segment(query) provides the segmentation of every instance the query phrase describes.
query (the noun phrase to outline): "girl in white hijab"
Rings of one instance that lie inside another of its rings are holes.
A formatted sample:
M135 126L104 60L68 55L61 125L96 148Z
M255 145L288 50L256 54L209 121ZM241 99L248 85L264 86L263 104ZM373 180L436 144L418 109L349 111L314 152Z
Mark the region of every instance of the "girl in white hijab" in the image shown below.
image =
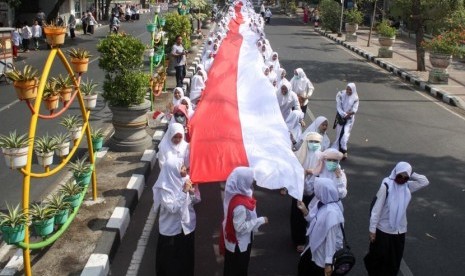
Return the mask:
M270 47L271 46L269 46L265 44L264 43L261 47L261 51L264 61L267 61L271 56L272 51Z
M194 233L196 225L196 218L193 204L200 202L200 195L197 187L195 187L189 179L185 164L185 159L183 155L172 154L175 149L183 147L182 134L174 130L177 134L170 141L169 150L170 154L167 155L157 180L153 188L154 211L159 214L159 233L157 245L157 250L156 267L157 275L193 275L195 258L194 249ZM173 129L178 129L175 125Z
M412 193L429 185L428 179L423 175L412 173L412 168L410 164L406 162L399 162L392 171L389 177L384 178L376 195L376 200L371 211L369 230L370 245L368 253L364 259L366 268L370 276L377 275L397 275L399 271L400 265L403 255L405 240L405 234L407 231L407 222L406 213L411 197Z
M280 73L280 71L279 73L281 67L280 64L279 60L279 56L277 52L272 52L271 57L268 61L273 65L273 69L277 75L278 77Z
M336 139L333 143L332 147L337 149L343 153L345 160L347 157L347 146L351 131L353 127L355 119L355 114L357 113L359 106L359 99L356 87L354 83L348 83L345 91L340 91L337 93L336 100L337 115L334 123L333 128L336 128Z
M294 144L299 140L302 133L302 129L300 123L304 116L304 114L299 110L292 110L288 116L285 121L289 131L292 143Z
M304 138L305 143L303 145L296 153L298 159L305 171L304 190L302 201L306 207L314 196L314 185L315 177L321 169L321 146L322 136L315 132L309 132ZM296 199L292 199L291 210L291 236L298 252L302 252L306 241L306 232L307 222L302 216L298 208L298 202Z
M204 80L203 75L203 71L199 70L191 79L190 98L191 102L195 105L197 105L202 93L206 86Z
M179 87L175 87L173 90L173 98L172 102L173 106L179 105L182 97L184 96L184 92L182 88Z
M187 106L187 110L189 118L190 120L194 114L195 111L194 111L192 102L191 101L188 97L185 96L181 98L181 104Z
M206 72L203 64L198 64L196 70L197 72L200 71L202 72L202 77L203 75L204 82L207 82L208 78L208 76L207 72Z
M271 83L273 84L277 79L277 75L275 71L274 70L273 63L269 62L267 62L266 65L269 69L269 72L268 77Z
M329 148L330 146L330 140L326 132L328 127L328 122L327 118L323 116L319 116L310 125L304 132L301 137L305 137L308 133L312 132L316 132L323 136L323 140L321 142L321 150L323 151ZM295 147L299 148L301 143L302 143L302 139L300 139Z
M345 172L342 169L339 163L343 156L340 152L334 149L330 148L322 152L321 157L322 162L321 169L318 173L314 174L319 177L332 179L341 200L346 197L347 193L347 180ZM308 206L313 207L317 203L314 197ZM340 205L341 210L343 210L343 206L341 201L337 203Z
M287 118L292 110L300 110L300 106L298 100L297 95L292 91L290 83L286 80L284 79L281 84L280 88L276 91L278 103L279 104L281 113L282 113L283 119Z
M277 87L279 88L283 80L286 79L287 81L286 76L286 71L285 69L281 67L281 69L280 67L277 73Z
M247 275L253 237L253 233L258 231L259 226L268 222L267 217L257 217L256 208L256 201L253 197L253 187L254 177L253 169L246 167L237 167L232 171L227 180L225 187L225 193L223 205L224 209L224 219L222 225L222 234L220 240L220 251L224 251L225 255L224 266L224 276ZM224 250L221 242L224 242Z
M299 204L301 210L309 224L307 231L307 235L309 241L300 259L298 267L298 276L317 275L332 275L332 261L334 253L343 247L343 236L341 227L344 223L344 219L342 211L337 203L340 199L336 188L331 179L323 178L317 178L314 185L315 197L319 203L311 209L307 209L303 203Z
M294 72L294 77L290 80L292 87L293 91L299 96L299 100L301 108L305 115L306 112L309 98L313 95L314 87L310 80L307 77L305 73L302 68L297 68Z
M205 71L208 73L212 65L214 60L213 56L213 52L211 50L207 50L205 59L203 59L203 63Z
M162 168L164 163L168 158L173 156L183 158L186 168L190 167L189 166L189 144L185 141L184 136L184 128L181 124L177 123L173 123L169 125L169 126L167 131L163 137L158 147L159 149L157 156L158 161L160 169Z

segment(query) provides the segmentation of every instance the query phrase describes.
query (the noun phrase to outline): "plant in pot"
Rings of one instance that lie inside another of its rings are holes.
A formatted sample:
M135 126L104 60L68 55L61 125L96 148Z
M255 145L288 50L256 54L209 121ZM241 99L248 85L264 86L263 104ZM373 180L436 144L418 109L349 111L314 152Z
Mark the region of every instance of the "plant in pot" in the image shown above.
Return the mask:
M66 183L61 185L59 192L64 195L64 201L69 202L72 209L73 208L79 206L79 200L82 192L84 188L83 186L78 185L74 179L69 179Z
M76 115L69 115L65 117L64 117L60 123L60 125L61 125L68 129L70 138L73 140L76 140L80 138L82 133L82 120Z
M30 139L28 138L27 134L19 135L17 134L16 130L8 134L10 135L0 135L0 146L4 155L5 161L7 166L12 169L17 169L26 166L27 162L27 156L29 148L29 143Z
M353 9L350 9L345 12L346 20L347 22L345 26L346 32L349 34L355 34L358 29L358 25L362 23L363 21L363 13L354 7Z
M2 233L2 239L8 244L14 244L23 241L25 237L25 228L27 227L28 221L27 217L24 211L20 208L19 204L14 207L10 206L7 202L7 213L0 212L0 229Z
M98 93L99 92L95 90L98 85L91 80L87 79L87 81L83 82L81 82L80 86L80 90L83 96L84 104L87 109L91 109L95 108L97 104Z
M72 63L74 71L78 73L84 73L88 71L89 58L92 57L92 56L89 51L82 48L73 48L67 51L67 52L71 59L71 63Z
M321 16L320 18L321 20L322 27L327 30L329 29L332 32L336 32L339 30L341 14L341 8L340 4L335 1L331 0L321 0L320 3L320 8L319 8Z
M44 237L52 233L54 229L54 221L56 213L56 210L50 207L50 205L46 202L42 202L40 203L35 203L31 204L29 211L30 211L32 223L35 233L39 236Z
M87 158L79 159L78 157L74 162L70 162L68 166L70 170L73 174L74 178L78 184L78 185L85 186L89 185L91 178L93 167L88 161L87 163Z
M99 129L95 130L91 130L91 137L93 149L94 153L96 151L98 151L103 147L104 133L100 127Z
M56 144L55 154L60 157L64 157L68 155L69 153L70 142L70 138L69 133L59 133L54 136L53 137L54 140Z
M157 28L157 22L155 22L151 20L149 20L146 25L146 28L147 32L152 33L156 32Z
M383 46L392 46L393 43L395 39L396 33L396 29L393 27L391 27L389 21L385 20L383 20L383 21L379 23L377 27L377 31L380 37L379 36L379 41L382 47Z
M37 92L39 81L38 74L38 70L29 65L25 65L22 71L15 68L5 73L7 77L12 81L19 100L31 100L37 98Z
M51 111L56 109L58 108L60 91L59 91L57 87L57 83L52 79L48 81L47 82L43 91L43 100L45 104L46 108L46 109Z
M54 210L55 214L54 223L58 225L62 225L66 222L68 218L71 205L68 201L65 200L65 195L61 193L54 193L48 198L47 202L50 208Z
M38 163L44 167L51 165L53 163L53 159L54 151L57 147L56 140L52 137L47 134L45 136L39 137L35 140L34 147L35 152L38 159Z
M57 19L56 21L49 22L49 24L45 23L43 25L43 32L44 32L46 36L47 42L52 48L60 45L64 44L66 34L67 26L63 24L59 24Z
M60 74L57 78L52 78L52 81L56 83L56 88L58 91L63 102L69 102L71 98L71 94L73 90L72 88L73 86L73 82L69 75L64 76Z
M151 139L146 130L147 124L147 119L146 114L150 107L150 101L145 99L145 95L148 89L149 83L149 75L140 71L143 63L143 55L145 47L143 43L135 37L125 34L113 34L99 41L96 49L100 52L99 67L105 71L105 79L103 85L103 97L108 103L113 114L112 121L115 132L109 141L109 145L112 150L119 151L142 151L148 148L152 144Z

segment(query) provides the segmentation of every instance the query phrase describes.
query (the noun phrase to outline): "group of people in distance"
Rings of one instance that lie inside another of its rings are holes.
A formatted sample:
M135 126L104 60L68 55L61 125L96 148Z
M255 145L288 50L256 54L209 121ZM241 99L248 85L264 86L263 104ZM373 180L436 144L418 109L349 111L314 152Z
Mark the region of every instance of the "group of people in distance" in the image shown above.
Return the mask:
M157 246L156 275L194 275L196 214L193 206L201 201L199 187L189 178L189 120L194 113L204 88L208 83L208 72L222 40L226 37L230 20L236 16L234 6L242 3L241 11L250 29L257 33L257 47L264 60L263 72L274 88L282 116L288 127L292 149L304 170L304 190L302 199L292 199L290 217L291 237L300 256L298 264L298 275L333 275L333 257L336 251L343 247L344 205L342 201L348 194L347 176L339 163L347 157L347 145L358 108L359 100L355 83L349 83L345 90L338 92L336 96L337 117L333 126L336 130L336 139L331 143L327 133L329 122L325 116L319 116L306 128L304 118L314 87L301 67L296 69L290 82L286 78L286 71L280 66L278 53L272 51L271 46L264 33L264 21L260 14L255 13L252 4L245 0L238 0L229 8L215 31L208 38L202 61L192 79L190 97L185 96L182 88L176 87L173 92L172 110L169 127L160 144L157 155L161 172L153 188L154 210L159 214L159 234ZM412 166L406 162L398 162L390 174L382 180L370 215L369 228L370 249L364 260L369 275L397 275L402 257L407 227L406 212L412 193L428 185L429 181L425 176L414 172ZM256 215L257 201L254 197L254 169L247 167L236 167L226 180L223 198L223 217L219 247L224 256L224 276L247 275L254 234L263 225L269 222L267 217ZM185 55L182 49L175 49L172 54L182 59ZM284 188L281 193L286 194Z

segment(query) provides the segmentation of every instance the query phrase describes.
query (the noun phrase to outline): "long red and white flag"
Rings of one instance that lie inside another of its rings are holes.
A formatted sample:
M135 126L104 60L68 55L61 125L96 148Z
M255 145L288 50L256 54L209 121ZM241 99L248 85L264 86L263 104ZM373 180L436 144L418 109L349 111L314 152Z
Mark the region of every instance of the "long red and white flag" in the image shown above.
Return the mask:
M257 185L270 189L287 188L289 194L295 198L301 199L303 194L304 170L292 151L289 133L280 111L274 88L263 73L262 68L264 64L262 56L259 52L256 43L259 37L256 33L249 29L248 24L249 19L247 13L241 13L241 9L246 9L239 4L235 6L236 17L230 21L228 34L223 41L213 64L209 72L208 81L200 102L190 123L191 140L190 145L190 175L193 182L202 183L225 181L234 168L241 166L253 167Z

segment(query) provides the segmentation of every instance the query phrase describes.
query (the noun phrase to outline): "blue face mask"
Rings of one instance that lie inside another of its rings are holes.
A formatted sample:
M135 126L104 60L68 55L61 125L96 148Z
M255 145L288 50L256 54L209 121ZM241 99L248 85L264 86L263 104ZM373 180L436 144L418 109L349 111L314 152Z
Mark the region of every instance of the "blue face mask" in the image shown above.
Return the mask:
M297 79L300 79L300 76L299 75L295 75L293 76Z
M331 172L335 171L337 169L338 165L338 163L333 161L326 161L325 164L327 170Z
M313 152L314 152L320 149L321 147L320 143L313 143L309 142L308 144L307 142L308 150L309 150Z

